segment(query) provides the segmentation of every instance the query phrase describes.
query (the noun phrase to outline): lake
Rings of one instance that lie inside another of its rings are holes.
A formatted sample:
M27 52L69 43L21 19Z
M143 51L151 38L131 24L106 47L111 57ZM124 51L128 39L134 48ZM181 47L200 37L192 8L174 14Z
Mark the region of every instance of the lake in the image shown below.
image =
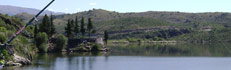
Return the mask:
M33 62L34 64L32 65L20 67L7 67L3 69L27 70L231 70L231 54L230 47L226 46L222 46L221 44L210 44L206 45L202 44L172 44L168 45L160 44L122 44L124 45L118 44L114 44L116 45L109 45L109 48L113 49L111 50L113 51L107 53L105 52L80 53L55 53L43 54L39 54L35 56Z

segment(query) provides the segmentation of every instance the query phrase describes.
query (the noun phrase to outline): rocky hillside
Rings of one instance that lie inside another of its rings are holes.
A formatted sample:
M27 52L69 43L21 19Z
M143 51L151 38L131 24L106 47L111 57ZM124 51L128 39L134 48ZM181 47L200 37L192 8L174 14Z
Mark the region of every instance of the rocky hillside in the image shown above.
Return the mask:
M125 38L135 36L133 37L140 38L152 38L155 36L154 35L149 35L154 33L152 32L158 33L160 33L155 35L156 36L165 38L165 33L173 33L168 31L161 31L164 30L169 29L174 29L178 30L183 29L190 29L194 31L203 31L217 29L230 28L231 26L230 21L231 23L231 13L219 12L196 13L175 12L165 12L157 11L139 12L121 13L113 11L109 11L101 9L92 9L94 10L85 11L73 14L55 15L54 18L54 23L56 27L58 33L64 33L68 18L69 19L75 19L76 16L78 16L79 20L83 17L85 18L85 23L87 23L87 18L92 18L92 22L94 23L95 28L97 31L97 35L103 35L104 30L108 30L111 35L109 36L113 36L115 38ZM27 15L23 14L25 15L20 15L21 18L22 16L24 20L28 17ZM179 33L179 35L185 35L180 33ZM163 33L155 32L159 31ZM144 34L139 34L141 33L146 33ZM32 17L32 15L29 16L30 17ZM128 36L131 35L132 33L132 36Z
M63 29L66 25L68 19L75 19L76 15L80 19L82 16L86 18L92 18L93 22L95 23L96 29L101 30L98 32L101 32L105 30L114 31L133 30L137 29L152 28L158 26L173 26L187 28L191 28L195 26L195 27L200 25L200 27L212 25L221 24L221 26L228 27L230 27L231 25L229 24L231 21L231 14L229 13L216 12L210 13L194 13L174 12L167 12L153 11L134 13L136 12L126 13L121 13L113 11L109 11L101 9L94 9L92 10L86 11L73 14L71 14L59 15L55 16L55 21L54 19L57 29L58 27L61 31L59 32L63 32L64 29Z
M6 61L12 61L17 63L21 63L20 61L22 60L18 60L17 61L18 57L23 58L27 60L31 60L32 56L32 54L33 54L37 51L36 47L33 42L33 38L27 37L30 36L26 33L24 32L20 34L10 43L8 44L10 45L5 48L8 50L8 54L3 54L5 57ZM19 18L14 17L1 14L0 15L0 41L1 45L0 47L2 47L2 45L6 43L6 42L10 37L14 35L15 32L21 28L24 24ZM25 29L30 33L30 34L34 32L30 32L33 31L33 28L34 27L30 26L29 27ZM23 61L22 63L24 63ZM2 55L1 56L2 58Z

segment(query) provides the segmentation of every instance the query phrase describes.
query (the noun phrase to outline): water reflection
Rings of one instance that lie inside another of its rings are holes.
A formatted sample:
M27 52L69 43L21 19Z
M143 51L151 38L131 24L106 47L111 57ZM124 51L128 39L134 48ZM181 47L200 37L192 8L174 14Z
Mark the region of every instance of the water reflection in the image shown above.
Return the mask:
M127 56L231 56L231 51L228 49L231 49L231 47L227 46L222 46L222 44L175 44L171 45L161 44L157 45L149 44L143 44L139 45L135 44L129 44L125 45L111 45L110 48L113 49L113 50L110 55L115 55L122 56L120 55Z
M231 56L231 52L229 50L231 47L223 46L220 44L174 44L170 45L158 44L159 45L153 44L125 44L121 45L116 44L118 45L109 45L109 46L112 50L111 52L107 53L103 52L81 53L55 53L43 54L39 54L34 57L33 65L20 67L7 67L3 69L6 70L133 70L158 69L156 70L163 69L168 68L168 67L179 70L184 70L184 68L178 69L173 67L173 66L177 67L178 66L184 67L184 66L181 65L186 65L185 67L196 66L206 69L220 69L218 68L211 68L209 67L215 65L219 66L219 64L215 64L220 62L220 68L225 67L231 65L231 59L227 56ZM228 67L228 69L231 69L231 67ZM223 63L226 62L228 63Z

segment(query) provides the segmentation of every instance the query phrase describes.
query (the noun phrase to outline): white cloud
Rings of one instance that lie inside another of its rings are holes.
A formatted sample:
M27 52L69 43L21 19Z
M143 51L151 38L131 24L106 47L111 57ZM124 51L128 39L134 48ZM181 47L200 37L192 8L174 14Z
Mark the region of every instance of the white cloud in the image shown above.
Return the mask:
M94 6L98 3L91 2L93 3L89 3L89 5Z
M70 9L66 8L63 10L67 11Z

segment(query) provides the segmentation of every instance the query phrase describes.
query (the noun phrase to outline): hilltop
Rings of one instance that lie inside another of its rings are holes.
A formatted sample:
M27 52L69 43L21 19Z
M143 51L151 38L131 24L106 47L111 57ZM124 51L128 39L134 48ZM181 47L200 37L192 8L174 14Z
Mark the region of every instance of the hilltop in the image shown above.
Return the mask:
M40 10L31 8L27 8L14 6L6 5L0 5L0 13L7 14L11 16L14 15L22 13L27 13L33 15L37 14ZM47 14L51 14L51 13L55 15L61 14L65 14L64 13L56 12L49 11L45 11L41 14L43 15Z
M83 17L88 18L90 17L96 26L97 27L95 28L100 30L100 32L104 30L117 31L119 31L115 29L126 30L140 29L147 28L151 28L155 27L156 23L159 27L159 25L166 26L174 26L186 28L189 28L199 24L203 26L203 25L206 26L209 24L222 24L222 26L228 27L231 25L229 24L231 21L231 14L229 13L216 12L200 13L194 13L174 12L167 12L153 11L134 13L136 12L126 13L121 13L113 11L109 11L101 9L94 9L92 10L86 11L73 14L58 15L56 16L54 21L58 28L62 29L66 24L68 19L74 19L77 15L80 19L83 15ZM125 26L126 24L126 28Z

